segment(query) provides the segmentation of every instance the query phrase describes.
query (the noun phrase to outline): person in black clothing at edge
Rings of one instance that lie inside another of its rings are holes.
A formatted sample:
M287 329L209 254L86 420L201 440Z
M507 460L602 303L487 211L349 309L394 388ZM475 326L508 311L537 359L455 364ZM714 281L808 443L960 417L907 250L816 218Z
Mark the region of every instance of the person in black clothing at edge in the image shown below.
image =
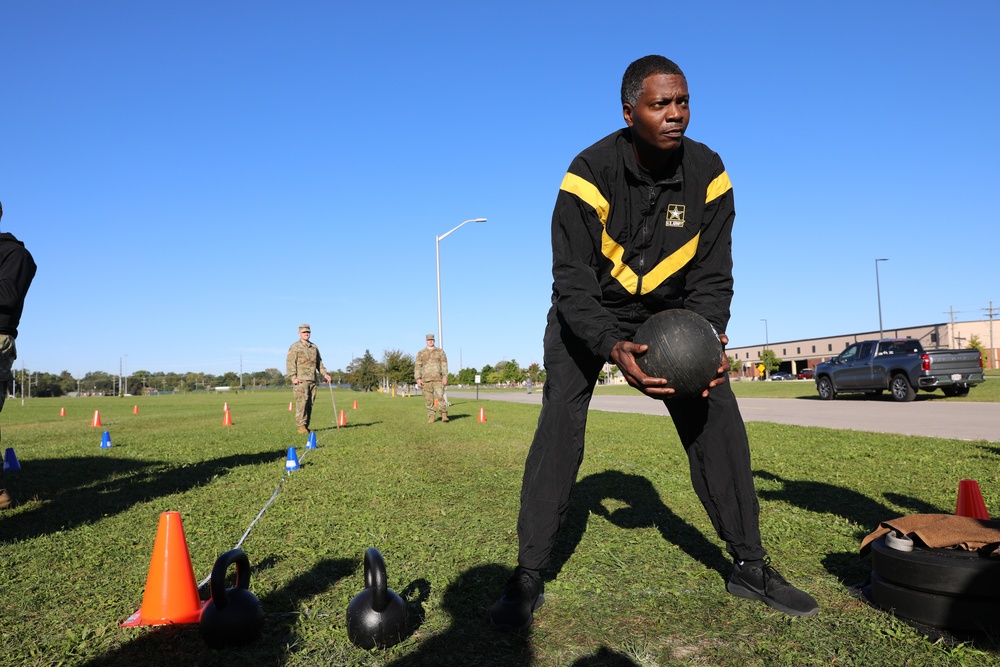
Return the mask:
M813 616L820 610L814 598L785 581L768 561L759 532L759 506L753 482L747 433L727 376L729 365L724 351L718 375L698 398L673 398L666 379L645 376L635 362L648 347L630 342L639 326L654 313L680 307L700 314L712 324L724 347L733 291L731 233L735 215L731 183L719 156L704 145L684 137L690 117L687 77L673 61L652 54L631 63L623 76L621 96L625 127L586 149L573 160L558 192L552 221L553 293L544 336L544 363L547 374L540 417L525 464L517 529L519 541L518 565L490 612L491 623L500 629L527 630L544 599L541 571L547 566L583 456L588 406L601 368L608 361L618 366L628 383L651 398L664 400L688 456L693 487L735 563L726 588L733 595L759 601L792 616Z
M0 233L0 411L2 411L8 388L13 377L12 368L16 355L15 339L24 304L25 296L36 272L36 265L29 251L25 248L23 243L10 233ZM12 507L15 501L5 488L0 488L0 510ZM0 219L4 213L0 205ZM0 487L4 486L0 479Z

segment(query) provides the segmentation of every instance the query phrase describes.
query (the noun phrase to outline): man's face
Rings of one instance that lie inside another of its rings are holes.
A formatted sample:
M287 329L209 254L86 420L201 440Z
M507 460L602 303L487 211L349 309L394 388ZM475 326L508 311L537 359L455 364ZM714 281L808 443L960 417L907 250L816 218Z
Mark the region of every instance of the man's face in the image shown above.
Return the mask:
M427 339L426 342L428 348L433 348L435 345L435 341L432 339Z
M648 147L668 152L676 150L681 144L681 140L690 120L689 97L686 79L679 75L655 74L646 78L643 83L642 93L634 107L628 104L623 105L623 115L627 124L633 131L633 136Z
M309 331L300 331L299 333L301 341L304 342L308 342L312 333Z

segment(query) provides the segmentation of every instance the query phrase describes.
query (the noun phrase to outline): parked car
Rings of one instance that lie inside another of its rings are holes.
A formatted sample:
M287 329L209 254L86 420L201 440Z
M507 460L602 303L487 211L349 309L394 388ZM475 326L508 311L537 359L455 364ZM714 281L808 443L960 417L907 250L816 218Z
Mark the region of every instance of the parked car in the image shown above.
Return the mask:
M799 379L812 379L814 376L814 368L803 368L798 372L797 377Z
M773 381L783 381L794 380L795 378L792 374L785 372L775 372L770 375L770 379Z
M985 381L981 353L975 349L925 351L917 339L882 339L863 341L852 344L835 358L817 365L814 376L820 398L831 401L839 393L863 393L874 398L888 388L896 401L913 401L917 390L932 391L939 388L948 396L966 396L972 387Z

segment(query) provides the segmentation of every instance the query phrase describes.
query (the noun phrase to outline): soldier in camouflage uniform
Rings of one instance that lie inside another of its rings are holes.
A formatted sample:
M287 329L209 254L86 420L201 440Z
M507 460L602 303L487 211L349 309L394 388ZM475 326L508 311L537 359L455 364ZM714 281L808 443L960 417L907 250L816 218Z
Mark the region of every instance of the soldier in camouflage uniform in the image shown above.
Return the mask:
M441 422L448 422L447 408L444 398L444 388L447 384L448 369L446 353L441 349L435 347L435 339L433 334L427 334L426 339L426 347L417 353L414 368L414 375L417 386L421 387L428 416L428 423L433 423L435 419L435 400L440 410Z
M296 407L296 422L298 426L298 432L304 434L308 433L312 407L315 401L317 391L315 375L318 369L328 383L332 379L324 366L317 346L310 342L311 330L309 324L300 324L299 329L299 340L292 344L289 349L286 362L286 375L292 381Z

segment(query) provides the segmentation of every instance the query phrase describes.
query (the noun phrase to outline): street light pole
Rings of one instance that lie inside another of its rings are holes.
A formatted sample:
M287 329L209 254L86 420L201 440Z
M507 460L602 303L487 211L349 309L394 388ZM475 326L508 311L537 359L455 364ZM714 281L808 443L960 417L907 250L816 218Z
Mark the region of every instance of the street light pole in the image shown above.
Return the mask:
M884 337L883 332L883 326L881 306L880 291L879 279L878 264L879 262L888 261L888 258L877 258L875 260L877 295L878 303L879 325L880 339Z
M438 340L437 345L442 349L444 348L443 341L441 295L440 262L440 241L466 224L471 223L484 223L488 220L485 218L477 218L464 221L449 231L442 235L436 237L436 264L437 286L437 305L438 327Z
M769 344L769 339L768 332L767 319L763 318L760 318L760 321L764 322L765 326L765 343L764 350L767 351ZM768 366L770 362L765 367L765 373L764 377L768 377L769 373L767 366Z

